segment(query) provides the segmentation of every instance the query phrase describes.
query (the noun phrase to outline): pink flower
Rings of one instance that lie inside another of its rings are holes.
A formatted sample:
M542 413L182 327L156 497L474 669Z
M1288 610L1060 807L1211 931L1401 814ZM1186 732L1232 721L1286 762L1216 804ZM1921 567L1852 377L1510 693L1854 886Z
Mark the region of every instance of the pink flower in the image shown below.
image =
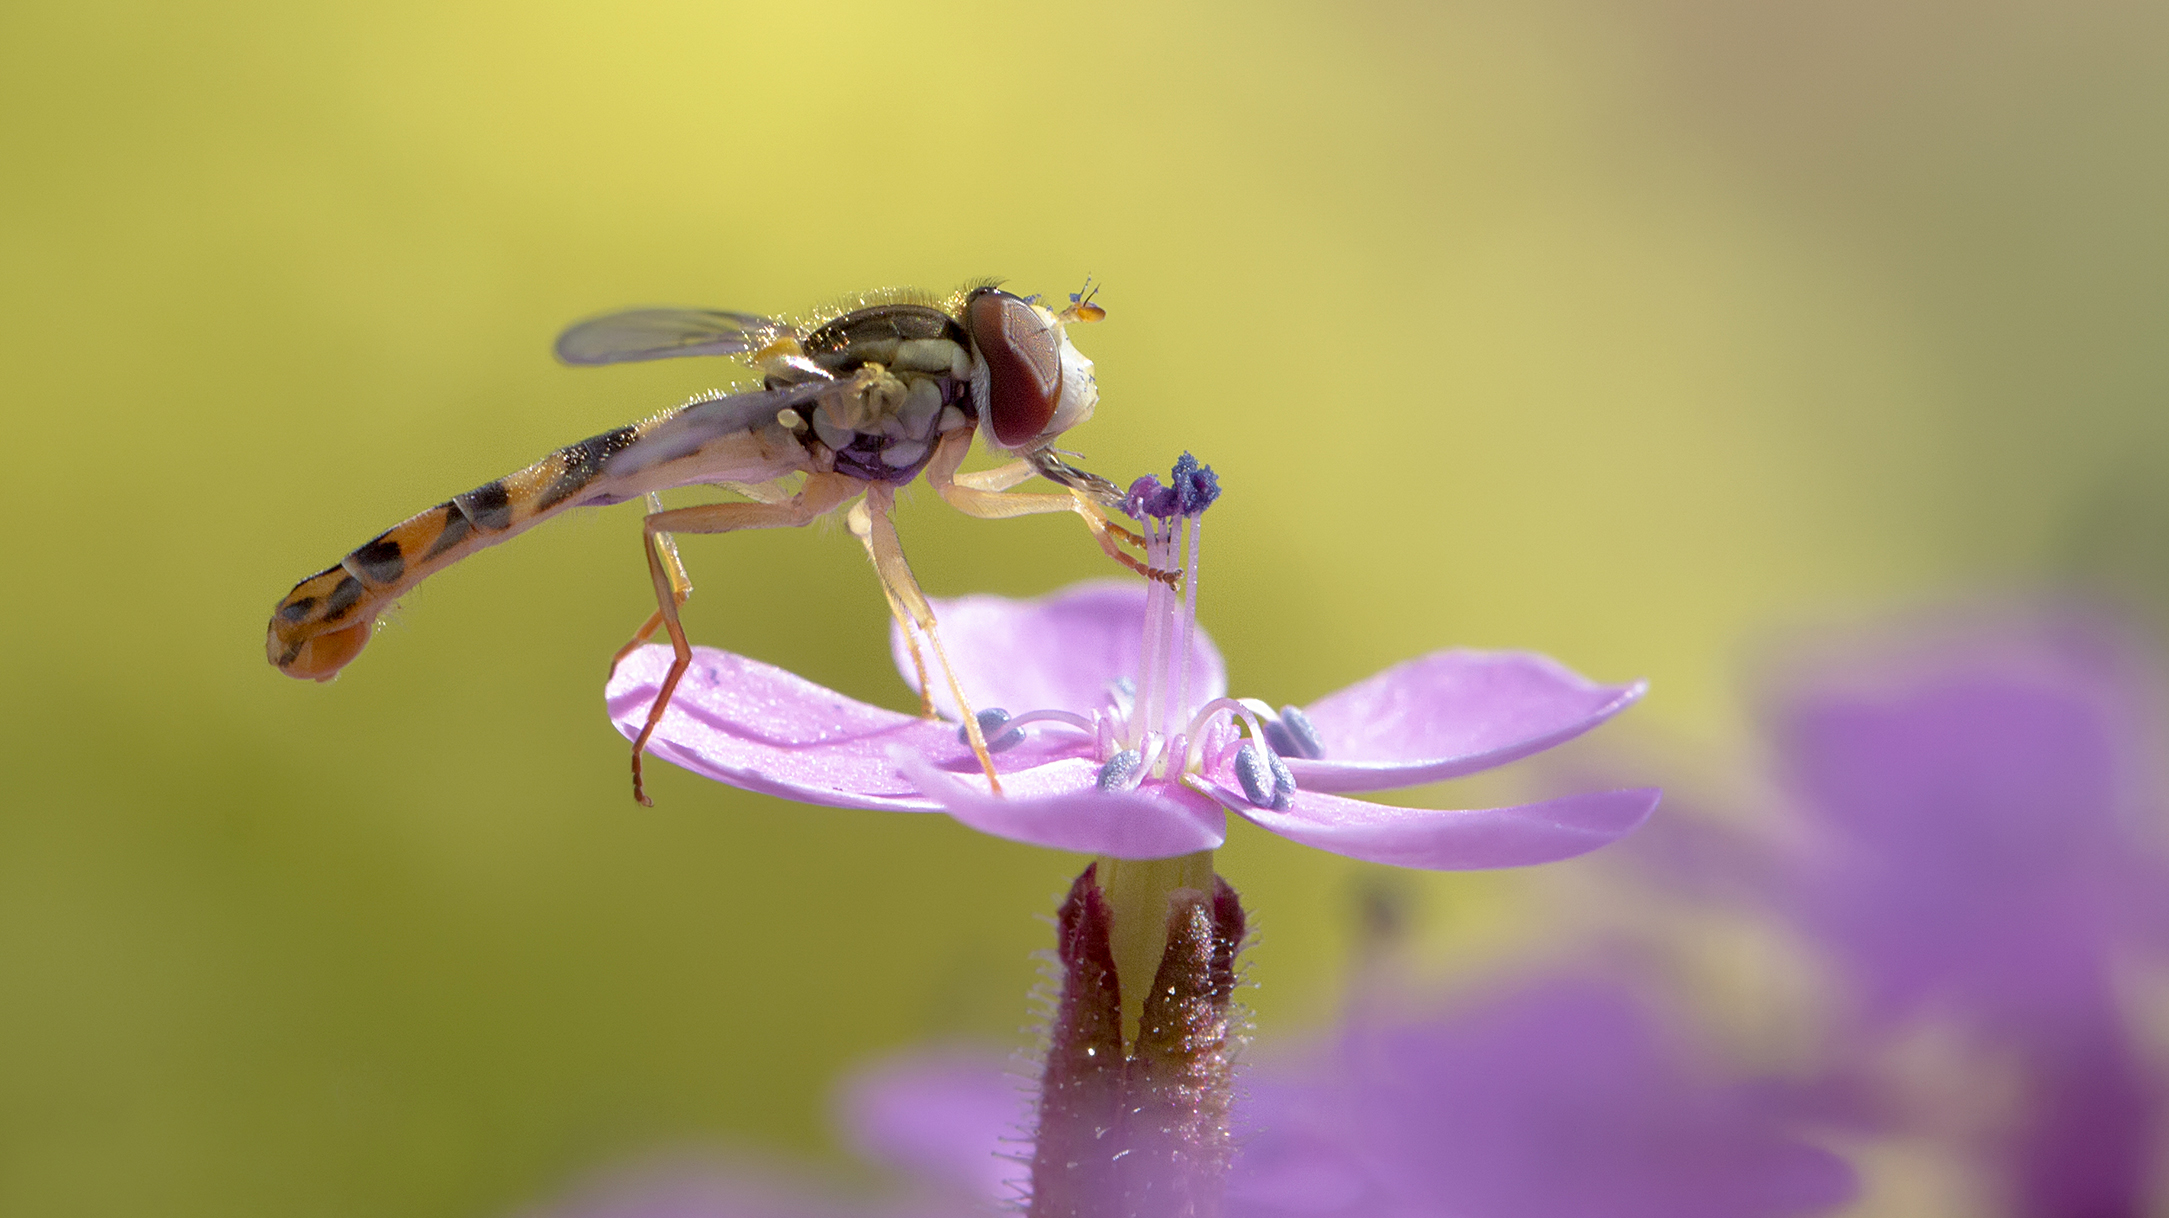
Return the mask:
M1700 1050L1702 1040L1628 987L1566 972L1534 975L1512 988L1443 1010L1397 1015L1354 1013L1332 1040L1306 1054L1270 1059L1246 1077L1246 1100L1237 1122L1245 1149L1231 1176L1226 1215L1236 1218L1795 1218L1834 1211L1857 1196L1857 1180L1841 1158L1800 1138L1782 1086L1725 1071Z
M1035 601L981 596L934 602L949 657L990 741L1002 790L994 794L959 732L959 708L936 683L937 721L869 706L747 657L702 647L650 745L653 755L731 785L821 805L945 814L990 834L1043 846L1130 859L1170 857L1219 847L1228 810L1296 842L1363 860L1428 869L1506 868L1574 857L1627 834L1646 819L1660 796L1654 789L1605 790L1501 809L1457 810L1399 807L1345 797L1467 775L1548 749L1597 726L1641 697L1645 685L1596 685L1542 656L1517 652L1441 651L1403 663L1299 709L1230 698L1221 655L1195 623L1202 511L1217 493L1210 474L1185 456L1170 488L1142 478L1127 508L1146 523L1152 564L1189 570L1186 590L1089 582ZM668 649L654 647L626 659L607 689L607 707L621 732L636 735L668 665ZM917 668L899 631L894 646L905 680L917 687Z
M1233 1121L1237 1147L1223 1206L1197 1211L1235 1218L1798 1218L1838 1210L1858 1194L1858 1181L1844 1160L1802 1138L1771 1081L1717 1069L1686 1029L1622 987L1562 973L1446 1010L1418 1010L1395 1018L1355 1015L1321 1045L1264 1047ZM836 1112L848 1144L904 1178L893 1199L838 1198L809 1172L802 1178L726 1165L649 1169L536 1218L898 1218L1014 1212L1030 1205L1025 1167L1036 1151L1022 1124L1023 1083L998 1054L953 1047L902 1055L862 1071L846 1083ZM1143 1211L1113 1174L1067 1186L1077 1212L1133 1217Z
M1981 629L1953 622L1933 641L1905 637L1848 663L1822 662L1778 704L1777 742L1816 845L1790 861L1791 910L1857 984L1861 1008L1839 1055L1841 1072L1878 1059L1874 1048L1928 1019L1965 1032L1995 1069L2016 1080L2024 1098L1981 1139L1983 1174L2006 1192L2010 1213L2042 1218L2159 1212L2163 1133L2169 1095L2130 1016L2128 973L2137 957L2161 952L2169 866L2157 839L2163 807L2150 661L2104 623L2068 612Z

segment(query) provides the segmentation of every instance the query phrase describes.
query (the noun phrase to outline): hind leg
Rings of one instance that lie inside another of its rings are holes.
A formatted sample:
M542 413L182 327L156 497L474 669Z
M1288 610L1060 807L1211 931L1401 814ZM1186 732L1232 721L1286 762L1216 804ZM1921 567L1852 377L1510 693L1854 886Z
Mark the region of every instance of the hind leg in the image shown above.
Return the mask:
M693 590L689 575L685 570L672 534L655 534L652 544L660 551L656 556L661 562L670 585L673 605L680 607L688 600ZM629 641L614 654L610 662L608 677L613 677L619 665L630 655L649 640L663 624L665 615L659 610L650 616ZM664 510L659 494L651 493L646 497L650 516L660 515Z
M644 752L692 659L690 646L679 619L680 588L690 591L669 533L719 533L758 528L803 527L859 492L865 484L839 473L814 473L792 499L779 503L736 503L712 504L651 513L643 521L643 546L657 600L660 625L667 630L673 649L673 663L632 749L632 770L635 799L645 806L653 806L644 789L642 763ZM620 657L655 629L652 621Z

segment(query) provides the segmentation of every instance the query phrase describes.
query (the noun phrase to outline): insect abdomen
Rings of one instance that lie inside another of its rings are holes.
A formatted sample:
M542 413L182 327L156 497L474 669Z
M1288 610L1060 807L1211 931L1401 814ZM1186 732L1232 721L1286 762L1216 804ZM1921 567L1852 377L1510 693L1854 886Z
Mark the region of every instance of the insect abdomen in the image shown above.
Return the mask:
M583 502L582 492L601 475L609 459L635 442L639 428L625 427L560 450L522 470L452 498L405 521L347 554L339 564L301 582L276 606L267 631L267 656L274 665L295 678L329 680L366 646L374 619L388 604L424 578L479 549L507 539L563 509Z

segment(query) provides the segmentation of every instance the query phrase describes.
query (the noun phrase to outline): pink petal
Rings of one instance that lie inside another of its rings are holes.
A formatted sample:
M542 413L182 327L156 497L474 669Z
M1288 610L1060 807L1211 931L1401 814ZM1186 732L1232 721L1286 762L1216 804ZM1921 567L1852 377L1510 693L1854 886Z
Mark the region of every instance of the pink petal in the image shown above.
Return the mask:
M1165 858L1216 848L1225 842L1225 815L1216 802L1177 783L1149 781L1133 791L1106 794L1097 789L1098 764L1084 757L1062 759L1029 770L1001 774L1003 796L989 795L983 777L954 775L901 752L895 762L939 808L966 826L1006 839L1058 849L1133 859Z
M889 751L903 749L942 757L965 750L955 741L955 726L867 705L762 662L710 648L696 647L694 659L649 747L651 754L686 769L741 788L824 805L880 810L929 812L941 809L898 773ZM671 661L669 647L645 647L625 660L606 688L606 706L616 726L628 739L636 738Z
M1525 866L1572 858L1610 843L1639 827L1656 807L1661 791L1649 788L1588 793L1514 807L1474 810L1446 810L1383 805L1310 791L1297 791L1287 812L1252 806L1240 793L1222 787L1221 800L1240 815L1285 838L1334 853L1378 863L1432 870L1467 870Z
M1107 704L1107 687L1118 678L1138 676L1147 591L1140 585L1103 581L1083 584L1031 601L983 595L931 601L948 658L975 710L1000 707L1017 714L1036 709L1061 709L1085 714ZM1200 630L1193 638L1191 687L1194 704L1224 695L1227 687L1224 663L1214 643ZM952 720L961 718L932 654L925 657L938 711ZM907 684L916 692L919 682L900 629L891 624L892 654Z
M868 1067L846 1082L838 1103L843 1131L864 1157L894 1166L925 1180L945 1182L960 1192L989 1204L1013 1199L1030 1170L1014 1156L1029 1149L1027 1096L1023 1079L1010 1073L1005 1058L973 1045L902 1054Z
M1301 787L1308 791L1372 791L1441 780L1486 769L1547 749L1590 730L1641 698L1647 684L1605 685L1594 684L1546 657L1529 653L1449 650L1406 661L1303 708L1324 744L1325 756L1320 760L1285 759Z

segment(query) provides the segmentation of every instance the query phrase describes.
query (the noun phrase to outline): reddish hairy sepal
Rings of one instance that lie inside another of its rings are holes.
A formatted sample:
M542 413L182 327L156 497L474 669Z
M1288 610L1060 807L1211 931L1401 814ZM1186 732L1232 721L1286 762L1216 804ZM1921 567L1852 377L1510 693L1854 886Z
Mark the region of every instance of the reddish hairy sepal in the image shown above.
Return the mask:
M1231 999L1235 983L1234 960L1246 928L1237 893L1215 876L1213 894L1185 888L1170 896L1166 947L1143 1009L1137 1041L1124 1053L1121 990L1111 946L1112 911L1096 880L1096 863L1077 878L1058 915L1058 958L1063 976L1042 1081L1032 1165L1031 1218L1212 1218L1219 1213L1231 1148L1227 1120L1232 1097Z
M1233 1082L1230 1003L1235 982L1233 961L1244 931L1244 917L1235 892L1216 876L1212 897L1189 889L1171 899L1167 946L1151 992L1146 996L1138 1039L1125 1068L1126 1158L1120 1163L1126 1214L1197 1218L1219 1214L1232 1147L1227 1126Z
M1096 863L1077 877L1057 916L1057 953L1062 977L1041 1084L1032 1163L1032 1199L1029 1213L1035 1218L1083 1218L1101 1211L1100 1202L1118 1199L1110 1132L1120 1124L1123 1078L1120 988L1111 947L1112 910L1096 882Z

